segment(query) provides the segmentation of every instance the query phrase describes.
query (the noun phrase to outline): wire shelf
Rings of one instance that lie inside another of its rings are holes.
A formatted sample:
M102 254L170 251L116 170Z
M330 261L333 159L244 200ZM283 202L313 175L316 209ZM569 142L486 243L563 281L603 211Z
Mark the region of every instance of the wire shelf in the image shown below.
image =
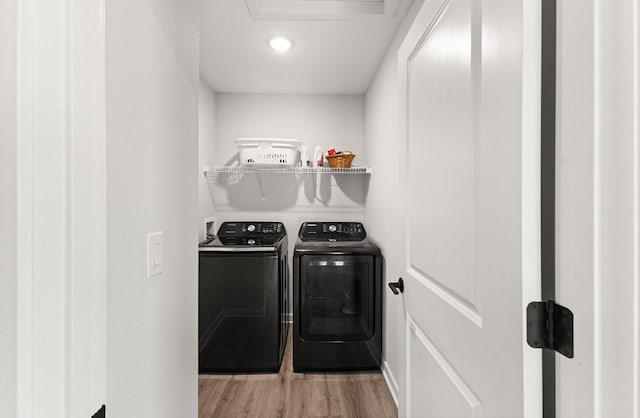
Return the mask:
M371 168L369 167L333 168L329 167L258 167L234 166L214 166L204 171L205 174L222 173L267 173L312 174L316 173L339 174L371 174Z

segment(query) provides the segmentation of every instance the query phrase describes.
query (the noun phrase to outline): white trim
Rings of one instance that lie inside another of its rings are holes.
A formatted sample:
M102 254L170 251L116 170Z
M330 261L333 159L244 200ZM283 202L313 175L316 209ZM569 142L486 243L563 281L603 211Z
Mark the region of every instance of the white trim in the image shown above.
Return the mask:
M106 132L105 4L104 0L89 2L78 0L71 0L72 7L69 25L70 35L69 73L72 77L69 83L70 98L69 203L70 228L69 233L70 251L70 273L69 318L70 338L68 352L70 356L69 377L70 417L90 417L101 405L106 403Z
M18 12L19 6L16 1L2 1L0 5L0 54L3 58L3 62L0 66L0 139L0 202L0 271L0 329L3 335L0 344L0 416L13 417L17 415L17 384L18 380L17 361L19 353L17 349L17 293L19 282L17 278L18 260L18 252L16 246L18 235L17 184L18 178L17 149L19 145L17 138L17 102L18 80L17 45Z
M33 32L34 0L17 1L18 11L17 81L18 86L17 97L17 211L17 357L17 417L33 417L32 403L33 399L33 354L32 350L33 332L33 303L32 299L33 279L33 169L33 60Z
M640 414L640 345L640 73L640 0L633 0L633 68L635 69L633 79L633 207L633 393L633 399L632 414L637 418Z
M399 391L397 382L387 362L383 356L381 371L386 383L389 390L397 407L399 407L398 397L399 395Z
M17 110L16 114L17 174L17 304L16 321L17 417L90 417L105 401L105 316L104 312L106 267L106 172L104 78L104 0L89 2L78 0L17 0Z
M522 377L523 417L539 417L543 416L542 399L542 350L533 350L528 345L526 335L527 329L526 308L528 301L541 300L541 206L541 88L542 18L541 2L528 2L524 1L522 13L523 34L522 131L522 149L521 153L522 169L522 256L522 338L523 373Z
M406 418L411 418L411 374L412 370L411 363L411 338L412 330L411 324L413 323L413 319L408 312L406 312L405 321L405 383L404 390L405 388L404 404L399 406L399 415L403 413ZM404 409L401 408L404 406Z
M596 147L594 143L595 131L595 87L596 35L594 31L595 1L570 0L558 3L557 52L557 111L556 212L556 300L573 311L576 318L584 318L574 321L574 344L582 349L575 349L575 359L567 359L561 356L556 357L556 375L557 416L594 416L594 407L596 403L594 369L596 342L594 301L597 296L595 292L595 216L594 164Z
M31 12L23 14L25 29L31 32L30 43L18 41L21 56L32 64L23 81L32 87L31 91L19 91L20 98L30 100L28 109L19 116L21 124L29 124L32 130L27 140L31 142L31 156L23 155L19 163L30 174L24 188L30 190L32 197L23 225L32 237L29 252L21 255L31 268L29 294L31 299L28 316L31 321L25 325L25 338L31 346L31 358L27 359L31 382L31 410L34 416L67 417L69 413L66 392L68 388L67 345L69 335L67 309L69 255L68 250L68 163L69 105L68 86L69 78L67 33L69 0L33 0Z
M592 179L593 189L593 291L594 298L593 305L593 364L594 370L593 393L593 406L594 418L602 418L602 354L603 350L602 339L602 259L602 250L601 246L602 238L602 224L601 220L602 212L601 204L602 196L602 187L601 183L602 173L601 163L602 149L600 134L602 109L601 104L602 97L601 92L602 41L598 34L602 31L601 14L598 9L599 1L595 0L593 5L594 9L594 19L593 30L595 34L594 39L594 66L593 70L594 78L594 88L593 95L594 99L593 126L594 137L593 142L593 175Z
M639 299L638 254L639 239L638 212L639 187L638 90L638 1L610 2L595 0L586 3L576 0L560 6L560 39L559 59L564 66L559 66L560 142L562 152L558 164L561 182L559 229L559 251L562 256L558 258L557 300L575 310L576 357L572 360L558 359L558 413L566 415L602 417L615 416L634 416L638 414Z

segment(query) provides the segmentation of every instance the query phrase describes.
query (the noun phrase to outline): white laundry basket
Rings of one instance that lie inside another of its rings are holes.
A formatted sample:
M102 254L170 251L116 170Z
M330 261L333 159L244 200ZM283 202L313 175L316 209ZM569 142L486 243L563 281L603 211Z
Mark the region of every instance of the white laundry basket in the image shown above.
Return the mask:
M296 139L274 138L239 138L235 140L239 150L239 158L242 165L247 166L251 166L280 167L278 166L292 167L298 165L298 149L300 145L300 141Z

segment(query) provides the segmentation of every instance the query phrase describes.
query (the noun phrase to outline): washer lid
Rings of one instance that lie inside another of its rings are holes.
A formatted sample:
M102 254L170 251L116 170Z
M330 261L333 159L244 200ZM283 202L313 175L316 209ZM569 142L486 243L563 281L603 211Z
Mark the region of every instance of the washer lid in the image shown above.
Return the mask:
M229 238L217 237L214 239L204 241L199 244L199 251L204 252L274 252L278 250L280 241L284 238L281 237L271 237L267 239L255 238L243 238L239 237L235 238Z

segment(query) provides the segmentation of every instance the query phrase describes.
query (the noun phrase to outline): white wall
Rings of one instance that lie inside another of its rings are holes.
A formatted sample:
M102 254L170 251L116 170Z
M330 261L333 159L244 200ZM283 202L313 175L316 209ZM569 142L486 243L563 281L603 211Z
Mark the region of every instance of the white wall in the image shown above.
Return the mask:
M114 0L106 3L107 71L107 245L108 263L107 298L107 407L109 417L197 417L197 265L198 169L198 44L199 0ZM156 231L164 232L163 273L151 279L146 279L146 234Z
M0 417L17 417L17 266L17 250L16 252L18 214L17 209L17 116L16 112L17 84L17 1L2 1L0 5L0 53L3 63L0 67L0 229L0 291L0 362Z
M334 95L226 94L216 93L216 132L213 165L237 164L237 148L233 139L241 137L274 137L299 139L312 150L317 144L324 149L350 150L356 154L353 165L368 166L365 150L364 125L364 96ZM280 174L260 175L264 193L263 200L256 174L234 175L219 174L209 179L216 211L218 223L234 220L279 221L284 222L289 238L290 259L300 225L304 221L340 220L349 221L363 221L369 175L344 175Z
M416 0L408 12L375 77L366 95L366 126L367 150L373 172L366 203L367 207L365 221L370 236L380 244L385 259L384 310L383 328L384 332L384 367L396 400L403 389L405 378L405 314L402 297L390 294L386 283L396 281L401 275L403 259L398 251L404 238L402 231L402 223L398 217L403 212L398 210L397 205L400 200L398 184L400 180L400 157L394 151L394 143L401 140L399 121L399 79L397 69L397 55L399 47L423 1Z
M217 93L217 130L215 163L224 164L237 153L237 149L233 139L240 137L278 137L299 139L312 150L318 144L325 151L330 148L341 150L350 150L357 155L352 165L361 166L367 165L367 158L364 146L364 95L325 95L249 94Z
M213 197L210 190L207 179L203 174L203 170L204 166L210 165L213 160L213 153L216 131L216 94L203 79L200 79L199 88L199 164L198 168L199 198L199 242L205 238L205 219L215 217L215 209L213 203Z

